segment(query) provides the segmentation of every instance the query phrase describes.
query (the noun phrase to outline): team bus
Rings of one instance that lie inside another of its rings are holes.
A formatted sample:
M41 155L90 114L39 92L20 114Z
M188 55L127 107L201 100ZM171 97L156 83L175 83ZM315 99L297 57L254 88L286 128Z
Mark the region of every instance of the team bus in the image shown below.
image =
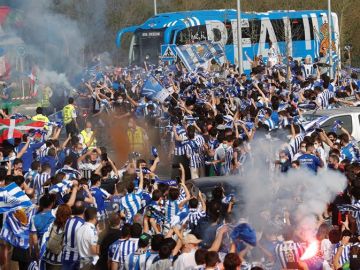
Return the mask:
M327 11L323 10L309 10L303 11L285 10L287 11L249 12L241 13L241 28L244 65L244 70L250 70L250 60L257 55L262 55L265 60L267 58L270 41L280 54L291 56L296 59L311 56L313 60L319 57L319 52L327 53L331 45L334 58L339 56L339 35L338 18L335 12L331 15L331 31L332 43L329 42L328 20ZM129 50L129 62L135 64L141 63L146 59L151 62L158 62L161 55L161 45L179 46L204 41L209 41L220 43L223 47L227 60L236 64L238 59L237 50L237 10L227 9L225 10L207 10L176 12L159 14L150 18L141 25L133 26L122 29L117 33L116 44L119 48L125 33L131 33L132 37Z

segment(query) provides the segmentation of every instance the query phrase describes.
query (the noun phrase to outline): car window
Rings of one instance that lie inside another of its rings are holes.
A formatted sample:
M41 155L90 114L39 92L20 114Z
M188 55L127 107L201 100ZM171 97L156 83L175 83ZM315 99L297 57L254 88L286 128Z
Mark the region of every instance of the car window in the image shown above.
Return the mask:
M303 118L304 118L306 122L311 121L312 121L321 117L322 117L322 115L310 114L303 114Z
M326 121L321 125L321 128L325 130L325 132L335 131L334 130L334 123L335 121L339 121L344 128L351 134L352 134L353 128L352 123L352 119L351 115L341 115L343 116L338 116L332 117ZM339 136L342 133L341 130L337 129L336 132Z

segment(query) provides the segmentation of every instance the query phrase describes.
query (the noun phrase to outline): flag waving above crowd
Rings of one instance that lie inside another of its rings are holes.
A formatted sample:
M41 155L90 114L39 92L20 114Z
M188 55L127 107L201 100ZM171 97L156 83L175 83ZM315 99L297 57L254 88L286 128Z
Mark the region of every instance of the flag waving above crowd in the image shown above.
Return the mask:
M27 208L31 206L32 206L32 202L22 189L14 183L12 183L4 187L0 187L0 214L14 211L23 208Z
M172 94L173 90L172 88L164 88L152 75L145 80L142 90L142 95L152 100L155 100L161 103L162 103Z
M5 140L11 140L15 138L21 138L23 134L25 134L29 131L33 129L34 130L41 130L45 127L45 122L25 119L21 118L23 119L0 119L0 143L4 141Z

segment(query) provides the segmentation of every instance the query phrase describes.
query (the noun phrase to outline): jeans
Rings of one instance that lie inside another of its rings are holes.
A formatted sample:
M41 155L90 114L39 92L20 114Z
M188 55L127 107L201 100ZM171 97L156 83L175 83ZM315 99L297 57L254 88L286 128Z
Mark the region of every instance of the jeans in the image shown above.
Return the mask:
M69 262L63 261L62 264L62 266L61 270L79 270L80 268L80 262L76 261L78 262Z

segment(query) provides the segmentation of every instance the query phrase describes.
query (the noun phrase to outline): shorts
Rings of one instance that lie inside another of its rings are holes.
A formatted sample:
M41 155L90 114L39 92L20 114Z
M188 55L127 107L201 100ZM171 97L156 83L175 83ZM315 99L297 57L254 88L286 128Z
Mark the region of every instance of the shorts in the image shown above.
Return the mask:
M71 122L65 125L65 127L67 135L71 134L73 136L78 134L78 130L75 124L75 122L73 119Z

